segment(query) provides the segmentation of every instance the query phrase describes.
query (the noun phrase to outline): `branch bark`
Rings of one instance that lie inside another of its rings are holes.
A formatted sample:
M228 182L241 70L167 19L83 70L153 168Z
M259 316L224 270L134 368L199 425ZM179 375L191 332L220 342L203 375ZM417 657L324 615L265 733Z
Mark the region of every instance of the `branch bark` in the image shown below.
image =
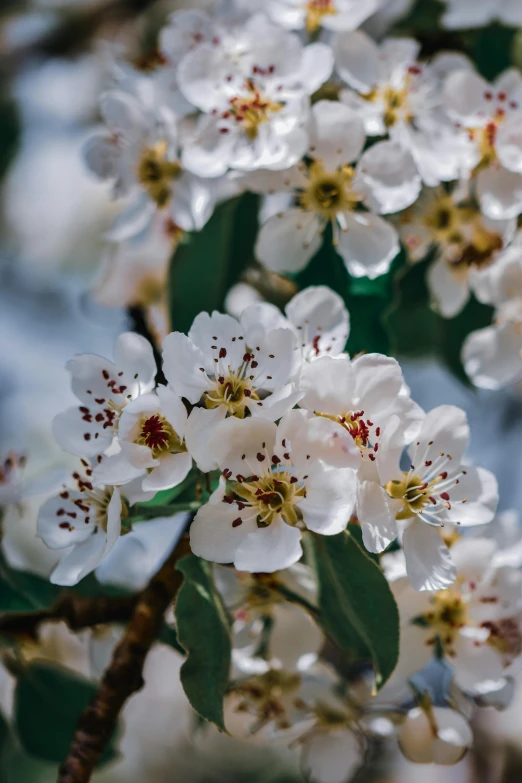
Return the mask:
M163 566L139 595L134 612L124 635L114 652L112 660L102 679L97 694L80 719L68 757L59 768L58 783L88 783L105 746L114 732L120 711L128 698L143 686L143 667L146 657L162 626L164 614L181 586L182 575L174 568L179 559L189 552L188 540L184 537L171 554Z
M132 616L139 596L119 597L96 596L87 598L73 593L65 593L51 609L17 614L6 614L0 617L0 634L16 637L28 637L35 640L38 638L38 630L40 625L45 622L65 622L72 631L78 631L96 625L128 621Z

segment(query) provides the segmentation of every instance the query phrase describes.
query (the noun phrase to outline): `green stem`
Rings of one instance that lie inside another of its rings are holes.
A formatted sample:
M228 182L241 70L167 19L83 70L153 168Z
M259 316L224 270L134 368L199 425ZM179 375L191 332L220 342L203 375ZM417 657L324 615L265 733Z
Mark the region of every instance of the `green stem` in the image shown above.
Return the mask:
M307 599L296 593L285 585L279 583L275 589L286 600L291 603L298 605L310 614L313 618L317 620L319 616L319 612L317 608L312 605Z

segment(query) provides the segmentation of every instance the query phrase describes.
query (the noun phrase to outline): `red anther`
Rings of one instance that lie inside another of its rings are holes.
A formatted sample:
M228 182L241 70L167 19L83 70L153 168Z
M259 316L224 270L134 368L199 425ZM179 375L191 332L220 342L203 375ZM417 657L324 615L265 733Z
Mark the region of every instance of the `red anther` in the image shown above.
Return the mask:
M243 521L240 517L237 517L232 523L232 527L237 527L241 525Z
M260 462L264 461L265 459L265 455L261 454L263 453L258 452L256 456L257 460Z
M450 497L448 493L446 492L444 492L440 494L441 498L445 500L445 501L449 501Z
M225 358L227 354L227 353L226 349L222 347L219 351L219 358Z

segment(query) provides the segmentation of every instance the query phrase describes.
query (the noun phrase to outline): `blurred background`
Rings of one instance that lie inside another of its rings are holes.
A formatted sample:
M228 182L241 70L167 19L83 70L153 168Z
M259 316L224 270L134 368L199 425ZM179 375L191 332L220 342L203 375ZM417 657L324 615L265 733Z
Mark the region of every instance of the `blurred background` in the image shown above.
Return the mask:
M80 153L82 144L99 120L96 101L105 81L109 48L136 54L165 18L181 2L145 0L2 0L0 7L0 345L0 452L29 453L31 474L65 466L68 458L51 441L52 416L73 402L64 363L76 353L91 352L111 356L115 337L134 323L125 307L101 305L96 293L108 255L103 236L115 211L107 190L86 171ZM158 644L147 661L144 690L132 698L125 709L119 759L95 775L95 783L204 783L214 781L289 782L301 780L295 754L282 747L248 745L196 727L176 676L182 659L172 650ZM414 398L426 409L449 402L467 410L472 432L472 457L497 474L501 493L500 510L522 508L522 390L515 387L501 392L476 391L452 374L438 358L404 358L404 370ZM423 783L521 783L522 771L522 686L517 701L504 712L482 709L476 749L454 768L417 767L385 747L374 755L374 762L362 771L356 781L410 783L422 777ZM61 661L90 676L97 661L103 669L104 642L73 635L57 626L37 654ZM0 783L44 783L55 780L56 766L33 760L14 745L7 745L0 760ZM3 547L16 552L16 541L34 539L34 515L28 514L7 526ZM375 34L384 34L391 23L410 10L410 1L390 2L384 13L369 21ZM0 705L7 710L11 696L9 676L0 674ZM33 541L35 557L45 557ZM190 7L211 4L189 2Z

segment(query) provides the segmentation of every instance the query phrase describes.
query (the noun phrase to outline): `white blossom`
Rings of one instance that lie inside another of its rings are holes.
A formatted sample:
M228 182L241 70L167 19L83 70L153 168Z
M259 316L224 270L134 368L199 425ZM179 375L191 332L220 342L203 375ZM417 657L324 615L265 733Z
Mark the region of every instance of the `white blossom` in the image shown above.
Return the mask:
M363 531L363 540L369 551L382 551L398 534L397 522L404 520L406 524L402 537L408 579L416 590L436 590L448 587L455 581L456 569L449 551L440 534L440 528L446 524L463 526L484 524L493 520L498 498L497 481L488 470L461 464L470 437L465 412L453 406L439 406L426 415L421 430L408 450L409 470L401 471L399 462L403 446L397 445L396 432L402 428L398 419L389 423L381 435L376 462L380 483L369 481L362 482L359 489L357 510Z
M351 275L373 278L386 272L399 249L397 232L381 215L398 211L410 205L416 198L420 189L420 179L410 153L393 142L380 142L361 155L364 144L364 131L361 120L349 108L338 102L320 101L312 109L313 123L308 153L311 160L310 165L301 164L288 171L275 175L254 175L249 181L252 187L265 191L286 191L292 196L289 208L268 219L261 227L256 244L256 256L270 269L281 272L299 272L322 246L324 229L331 223L334 243Z
M129 402L152 390L157 369L151 344L137 333L127 332L120 335L116 341L114 362L95 355L85 354L78 356L67 363L67 368L71 375L71 388L81 405L69 408L56 416L53 422L53 436L63 449L78 456L93 456L104 453L112 444L122 411Z
M192 552L215 562L233 563L238 570L271 573L294 564L300 559L302 552L300 541L302 525L320 534L333 535L344 530L354 508L356 479L352 468L329 468L321 459L331 450L333 442L344 437L332 423L309 417L305 411L292 411L283 416L279 425L253 417L246 419L229 418L217 428L209 447L215 451L217 462L227 483L220 493L198 511L190 530ZM359 456L349 435L344 438L346 452L351 454L352 464L356 465Z
M352 30L358 27L380 7L382 0L370 0L362 4L357 0L269 0L267 7L267 12L272 19L283 27L290 29L306 29L308 33L315 33L321 26L327 30Z

